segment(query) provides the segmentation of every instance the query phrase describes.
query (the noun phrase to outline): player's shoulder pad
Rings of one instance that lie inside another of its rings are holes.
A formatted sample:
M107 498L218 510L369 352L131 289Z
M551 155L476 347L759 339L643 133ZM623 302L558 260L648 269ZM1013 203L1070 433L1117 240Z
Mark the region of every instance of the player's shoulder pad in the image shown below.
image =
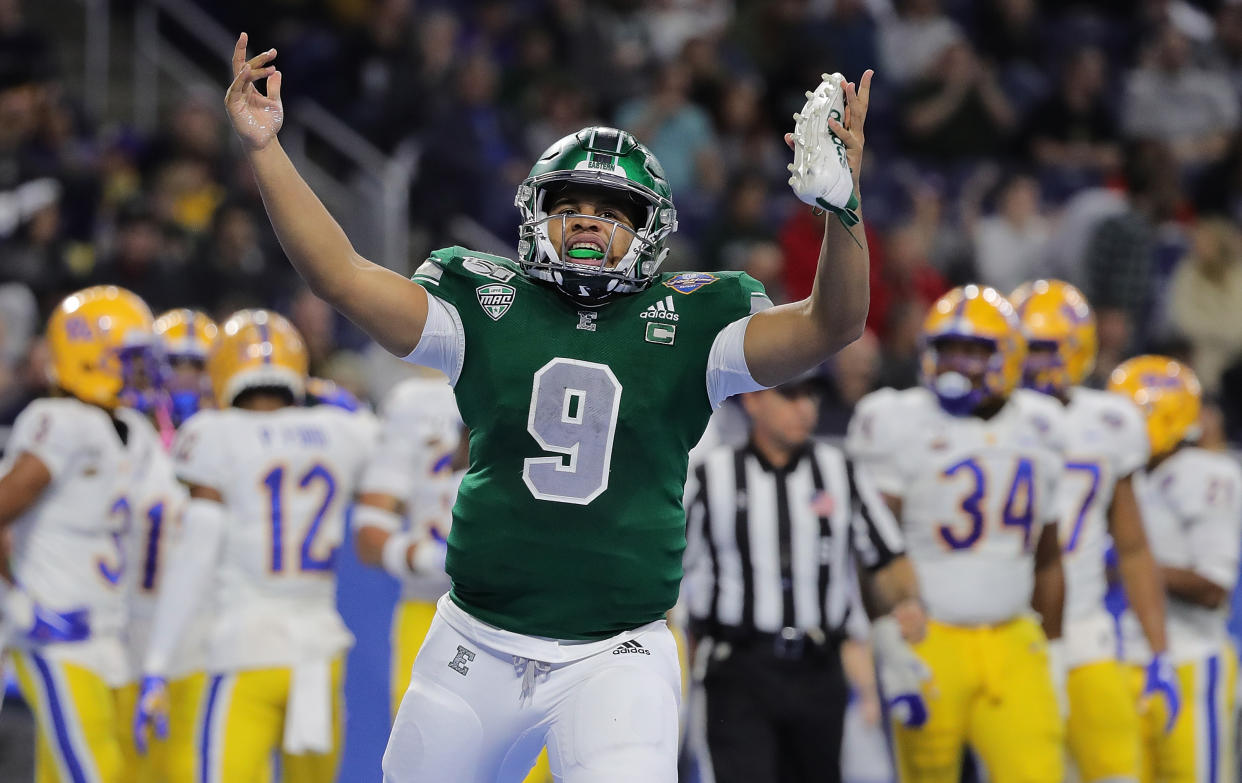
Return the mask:
M884 388L871 392L858 401L849 424L845 444L847 453L855 457L877 456L898 448L904 433L908 433L926 413L930 404L935 406L935 401L921 386L904 390Z
M1088 415L1098 419L1106 429L1117 433L1118 437L1128 439L1138 437L1146 441L1146 426L1143 414L1137 404L1127 396L1118 393L1088 388L1077 388L1073 390L1072 404L1085 406Z
M454 393L446 378L438 377L414 377L403 380L395 385L385 397L381 405L381 413L384 418L406 418L433 407L436 411L450 407L456 411L456 405Z
M1235 516L1237 511L1242 510L1242 466L1227 454L1196 447L1185 447L1169 459L1173 489L1170 499L1182 515L1190 517L1209 512L1233 511Z
M514 261L505 257L471 250L458 246L433 251L430 255L416 271L412 277L414 281L430 286L433 291L446 277L453 278L476 279L482 282L490 281L506 283L522 275L520 266Z
M1011 396L1011 402L1017 405L1023 419L1046 445L1058 452L1063 452L1066 446L1066 413L1062 403L1048 395L1026 389L1016 389Z
M671 291L686 297L736 305L742 315L752 314L769 308L773 305L762 284L747 273L738 271L719 271L715 272L679 272L665 273L658 276L652 287Z

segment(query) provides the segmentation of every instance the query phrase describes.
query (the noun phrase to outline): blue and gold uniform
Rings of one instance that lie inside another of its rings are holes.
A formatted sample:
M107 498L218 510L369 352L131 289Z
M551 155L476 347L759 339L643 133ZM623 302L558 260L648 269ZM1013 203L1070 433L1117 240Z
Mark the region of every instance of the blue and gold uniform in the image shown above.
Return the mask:
M1110 375L1109 388L1132 398L1144 412L1153 459L1136 492L1153 552L1163 572L1167 592L1169 648L1181 689L1182 705L1171 726L1163 704L1142 705L1142 783L1217 783L1234 780L1234 738L1237 658L1226 629L1230 598L1237 580L1242 539L1242 469L1226 455L1187 445L1194 438L1200 407L1200 387L1191 369L1165 356L1140 356L1123 363ZM1124 657L1132 663L1131 682L1135 699L1143 690L1142 662L1149 653L1132 613L1122 617Z

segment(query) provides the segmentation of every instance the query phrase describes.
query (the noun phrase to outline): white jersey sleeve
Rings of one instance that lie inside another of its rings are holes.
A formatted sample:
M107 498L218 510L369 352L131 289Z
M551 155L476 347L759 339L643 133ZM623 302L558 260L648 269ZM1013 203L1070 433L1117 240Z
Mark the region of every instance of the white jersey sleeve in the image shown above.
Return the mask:
M458 313L452 305L427 292L428 309L427 316L419 342L403 361L439 370L448 376L450 384L455 385L463 368L466 344L465 331ZM424 265L433 263L429 261Z
M362 482L361 491L391 495L410 506L418 486L434 475L445 473L458 446L463 426L452 390L444 381L430 379L411 379L396 385L385 401L381 411L381 429L376 448L368 462Z
M6 467L21 453L26 452L39 459L47 469L54 480L65 473L66 469L75 458L81 455L83 431L76 425L75 417L66 414L67 408L50 399L34 400L18 417L6 446Z
M867 395L858 402L848 427L844 448L851 458L865 466L874 485L883 494L899 498L904 496L907 485L907 462L903 457L901 433L908 417L904 415L899 392L892 389L881 389Z
M230 467L224 431L227 413L214 410L201 410L185 422L177 434L173 450L176 472L179 479L188 484L197 485L223 492L229 479Z
M1180 516L1184 521L1194 571L1231 594L1237 582L1240 550L1242 546L1242 468L1225 456L1196 450L1196 458L1190 469L1184 469L1184 490L1176 499Z

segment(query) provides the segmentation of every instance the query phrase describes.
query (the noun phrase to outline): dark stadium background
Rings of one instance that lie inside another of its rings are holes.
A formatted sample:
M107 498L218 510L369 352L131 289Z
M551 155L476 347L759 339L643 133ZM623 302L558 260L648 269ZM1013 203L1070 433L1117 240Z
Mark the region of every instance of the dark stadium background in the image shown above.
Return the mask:
M1101 318L1101 356L1095 384L1125 356L1156 347L1194 364L1208 392L1205 445L1242 442L1242 9L1240 2L953 0L539 0L456 2L424 0L0 0L0 428L43 388L40 325L63 294L96 281L128 285L158 310L189 304L220 316L245 305L271 306L289 315L308 339L314 371L374 402L407 371L301 287L280 253L221 109L229 53L238 31L249 31L253 48L278 47L288 118L281 140L364 255L407 273L433 248L454 243L509 254L517 233L512 191L540 150L564 133L598 122L622 125L650 144L668 170L681 220L668 268L744 269L764 282L777 301L800 298L809 288L818 246L818 225L785 187L783 131L822 71L877 70L862 186L873 265L870 334L824 370L833 389L820 424L827 436L841 433L854 401L872 386L916 383L917 330L927 304L952 285L976 279L1002 288L1044 273L1082 286ZM350 660L347 771L375 769L387 732L387 628L395 590L387 576L364 570L344 552L341 609L360 641Z

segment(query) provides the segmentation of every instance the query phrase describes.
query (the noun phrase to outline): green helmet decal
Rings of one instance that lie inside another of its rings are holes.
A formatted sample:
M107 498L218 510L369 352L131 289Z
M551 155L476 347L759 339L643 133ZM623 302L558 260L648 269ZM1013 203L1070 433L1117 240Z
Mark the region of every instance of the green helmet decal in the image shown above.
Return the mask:
M628 132L606 127L590 127L556 141L536 162L518 189L515 203L523 217L519 231L519 261L528 275L557 285L564 293L584 304L600 304L614 294L638 291L649 285L667 254L666 241L676 228L676 212L662 166L652 153ZM573 249L561 256L551 242L547 228L549 222L566 217L548 216L546 201L550 190L570 184L601 188L617 192L639 207L634 229L610 218L594 218L613 225L613 242L619 230L634 234L627 254L612 267L600 265L599 253Z

